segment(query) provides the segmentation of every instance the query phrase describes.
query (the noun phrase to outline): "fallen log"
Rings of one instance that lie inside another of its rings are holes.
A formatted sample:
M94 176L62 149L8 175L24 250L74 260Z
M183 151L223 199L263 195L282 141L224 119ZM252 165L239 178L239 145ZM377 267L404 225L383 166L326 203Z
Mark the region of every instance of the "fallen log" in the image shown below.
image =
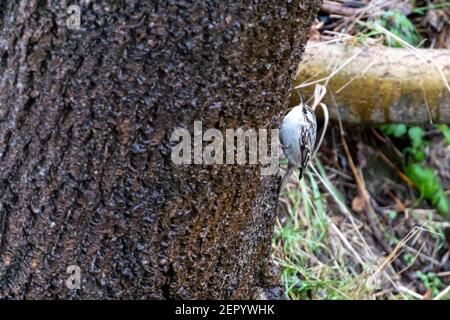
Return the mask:
M312 95L316 83L327 84L328 92L324 100L330 110L331 119L337 119L337 109L343 122L365 124L388 123L450 123L450 90L448 84L450 80L450 50L445 49L410 49L388 48L380 46L371 47L347 45L342 43L323 43L311 42L306 49L296 75L296 87L303 95L308 96ZM297 94L292 94L291 105L298 102Z

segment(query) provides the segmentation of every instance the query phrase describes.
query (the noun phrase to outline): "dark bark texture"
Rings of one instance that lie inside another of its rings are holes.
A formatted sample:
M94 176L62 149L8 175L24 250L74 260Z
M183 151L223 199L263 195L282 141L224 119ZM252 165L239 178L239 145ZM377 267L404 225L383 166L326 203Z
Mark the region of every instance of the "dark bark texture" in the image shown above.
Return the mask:
M275 176L261 177L259 166L217 165L174 165L170 156L174 143L169 141L173 129L183 127L192 130L194 120L202 120L204 128L275 128L286 105L296 69L320 1L213 1L109 1L8 1L0 2L0 298L120 298L124 299L177 298L253 298L263 293L270 298L281 294L274 289L279 281L272 271L270 259L273 224L278 207ZM67 7L77 3L81 8L81 30L71 30L66 27ZM70 264L81 267L81 290L66 288L67 268Z

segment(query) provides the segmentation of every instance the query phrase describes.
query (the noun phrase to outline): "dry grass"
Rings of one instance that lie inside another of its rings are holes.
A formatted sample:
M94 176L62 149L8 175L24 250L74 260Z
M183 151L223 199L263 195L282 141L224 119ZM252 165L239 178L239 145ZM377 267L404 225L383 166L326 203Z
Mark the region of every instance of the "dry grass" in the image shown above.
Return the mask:
M374 232L361 215L356 214L347 204L346 197L334 187L342 177L330 168L322 166L320 160L316 159L314 167L310 167L301 181L296 177L291 180L281 198L282 216L278 219L273 240L274 260L281 267L286 293L292 299L407 299L450 298L448 286L449 274L428 272L430 266L437 268L447 263L448 255L439 256L446 245L442 230L450 225L434 214L434 210L407 209L404 216L395 220L392 226L384 226L383 235L393 247L389 253L374 237ZM401 270L393 261L402 261Z
M437 214L435 210L426 208L405 180L405 176L382 152L355 139L348 145L344 130L341 125L334 127L327 136L324 148L318 153L301 181L294 174L280 198L280 215L277 220L273 241L274 259L280 268L287 296L292 299L450 299L449 244L444 231L450 227L450 223ZM370 178L371 165L351 158L356 154L363 153L362 158L378 156L377 160L391 170L391 175L381 176L375 171L379 184L375 188L367 185ZM330 75L320 79L310 79L299 85L296 90L311 85L322 84L326 87L331 78L340 72L359 52L340 66L330 61ZM328 32L327 36L321 37L329 42L340 41L360 41L362 37L336 32ZM381 10L389 1L374 1L374 5L359 13L357 22ZM401 154L387 138L372 128L365 132L384 140L387 145L391 144L393 153ZM385 36L396 37L379 25L377 30ZM355 24L349 19L342 19L346 26L353 28ZM416 49L395 38L415 55ZM389 198L381 206L378 201L380 197ZM439 70L440 66L432 65ZM298 72L303 71L300 65Z

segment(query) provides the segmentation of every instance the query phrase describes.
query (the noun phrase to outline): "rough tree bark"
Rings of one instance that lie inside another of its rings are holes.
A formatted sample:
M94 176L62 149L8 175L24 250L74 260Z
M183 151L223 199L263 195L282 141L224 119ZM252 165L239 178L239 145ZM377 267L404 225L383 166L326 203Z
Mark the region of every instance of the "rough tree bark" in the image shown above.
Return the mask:
M259 166L192 165L178 166L171 162L171 132L179 126L192 130L194 120L202 120L204 128L276 128L284 110L308 32L320 1L196 1L194 5L183 1L81 1L81 30L69 30L66 25L68 4L64 1L0 1L0 298L250 298L277 284L270 266L271 238L274 218L278 209L275 176L261 178ZM65 284L69 264L81 267L81 290L68 289Z

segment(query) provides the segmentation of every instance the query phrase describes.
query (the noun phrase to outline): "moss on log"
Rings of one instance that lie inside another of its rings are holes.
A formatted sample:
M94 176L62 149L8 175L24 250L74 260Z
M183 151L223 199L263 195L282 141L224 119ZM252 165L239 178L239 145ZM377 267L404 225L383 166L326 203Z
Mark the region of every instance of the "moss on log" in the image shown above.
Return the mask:
M313 93L314 84L306 85L327 76L342 67L328 82L328 91L334 94L327 94L324 100L330 108L331 117L336 119L336 112L335 103L339 108L340 116L344 122L368 124L381 123L429 123L431 118L433 122L450 123L450 93L447 84L450 80L450 50L419 49L415 50L380 47L367 47L347 45L341 43L321 44L312 42L308 45L305 52L303 61L299 67L296 79L296 86L301 86L300 92L308 96ZM294 95L290 103L295 103L298 95Z

